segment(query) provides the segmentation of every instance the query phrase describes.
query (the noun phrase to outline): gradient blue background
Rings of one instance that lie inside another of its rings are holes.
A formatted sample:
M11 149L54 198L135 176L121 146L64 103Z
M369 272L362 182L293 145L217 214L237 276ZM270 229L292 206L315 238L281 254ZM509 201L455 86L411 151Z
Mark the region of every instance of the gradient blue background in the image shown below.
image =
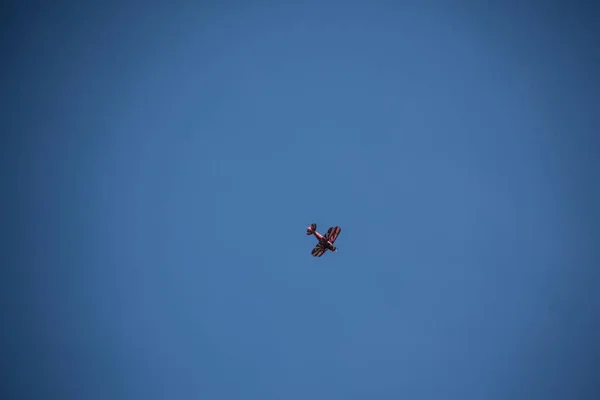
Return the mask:
M596 400L600 398L599 189L600 56L597 25L600 13L592 3L554 2L467 6L457 2L398 2L231 3L181 2L114 5L82 2L17 3L4 7L2 81L3 258L1 353L3 399L325 399ZM305 235L305 227L314 221L322 233L331 225L340 224L339 252L316 259L309 254L316 241Z

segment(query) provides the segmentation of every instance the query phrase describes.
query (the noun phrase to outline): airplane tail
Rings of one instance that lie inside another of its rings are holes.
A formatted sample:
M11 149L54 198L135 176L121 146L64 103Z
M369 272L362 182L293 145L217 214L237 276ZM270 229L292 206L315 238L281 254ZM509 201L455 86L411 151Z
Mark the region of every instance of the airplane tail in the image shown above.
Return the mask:
M306 234L309 235L313 234L316 230L317 226L316 223L312 223L307 229L307 230Z

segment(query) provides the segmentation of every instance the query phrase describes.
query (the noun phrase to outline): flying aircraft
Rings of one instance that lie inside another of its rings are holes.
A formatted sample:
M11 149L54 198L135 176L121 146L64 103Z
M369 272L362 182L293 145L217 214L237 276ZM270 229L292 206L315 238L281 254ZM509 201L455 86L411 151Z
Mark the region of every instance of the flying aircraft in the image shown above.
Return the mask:
M309 235L314 235L319 241L312 251L311 254L315 257L320 257L328 250L335 252L338 250L334 245L334 243L341 231L340 226L330 227L327 232L324 236L316 231L317 225L314 223L308 226L306 234Z

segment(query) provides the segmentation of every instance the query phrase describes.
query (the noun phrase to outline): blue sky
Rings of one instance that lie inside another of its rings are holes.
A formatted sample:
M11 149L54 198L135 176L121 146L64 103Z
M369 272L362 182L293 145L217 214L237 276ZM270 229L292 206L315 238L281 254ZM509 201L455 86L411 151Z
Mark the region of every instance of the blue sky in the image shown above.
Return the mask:
M541 399L592 399L600 393L597 381L600 298L598 294L598 151L599 93L596 7L548 3L542 8L512 5L467 7L405 2L397 5L286 2L220 6L188 1L150 7L94 5L79 1L76 6L11 6L4 29L6 113L3 158L9 206L4 237L8 270L4 280L3 391L17 398L80 399ZM316 259L309 254L316 242L304 232L313 221L321 232L340 224L339 251Z

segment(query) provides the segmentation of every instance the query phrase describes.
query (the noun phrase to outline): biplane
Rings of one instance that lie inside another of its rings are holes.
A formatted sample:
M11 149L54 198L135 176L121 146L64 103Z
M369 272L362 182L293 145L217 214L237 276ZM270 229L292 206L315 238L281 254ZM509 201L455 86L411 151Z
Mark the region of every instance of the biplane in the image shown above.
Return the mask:
M317 225L314 223L307 227L307 235L314 235L318 239L318 243L313 249L311 253L314 257L320 257L328 250L335 252L337 251L337 248L333 245L341 231L340 226L330 227L324 236L316 231Z

